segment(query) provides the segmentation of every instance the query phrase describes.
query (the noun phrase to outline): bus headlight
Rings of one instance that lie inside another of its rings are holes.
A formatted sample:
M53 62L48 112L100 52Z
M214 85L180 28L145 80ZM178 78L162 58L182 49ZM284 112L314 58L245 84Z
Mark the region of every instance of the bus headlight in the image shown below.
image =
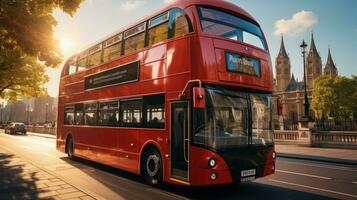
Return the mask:
M276 154L275 150L272 154L272 158L275 159L276 158Z
M209 167L214 168L216 165L216 161L212 158L211 158L208 163Z

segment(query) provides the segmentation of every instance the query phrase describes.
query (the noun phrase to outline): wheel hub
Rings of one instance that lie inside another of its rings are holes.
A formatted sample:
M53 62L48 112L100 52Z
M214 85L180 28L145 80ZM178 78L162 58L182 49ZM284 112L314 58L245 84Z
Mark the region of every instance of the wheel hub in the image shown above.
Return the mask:
M146 163L146 168L148 175L152 177L156 175L159 169L159 160L160 160L158 156L156 155L152 155L148 156Z

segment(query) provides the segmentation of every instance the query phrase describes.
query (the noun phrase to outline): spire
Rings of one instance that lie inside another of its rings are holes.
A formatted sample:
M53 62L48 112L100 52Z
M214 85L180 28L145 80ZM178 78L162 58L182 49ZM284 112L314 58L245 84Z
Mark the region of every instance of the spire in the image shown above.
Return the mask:
M291 80L294 81L295 81L295 77L293 72L292 75Z
M328 56L325 68L332 67L334 69L336 69L336 67L332 58L330 48L329 46L328 51Z
M314 39L314 35L312 31L311 36L311 41L309 53L308 57L309 56L315 56L319 57L319 56L315 43Z
M285 48L283 34L281 37L281 45L280 50L278 56L279 58L281 56L289 58L288 57L288 55Z

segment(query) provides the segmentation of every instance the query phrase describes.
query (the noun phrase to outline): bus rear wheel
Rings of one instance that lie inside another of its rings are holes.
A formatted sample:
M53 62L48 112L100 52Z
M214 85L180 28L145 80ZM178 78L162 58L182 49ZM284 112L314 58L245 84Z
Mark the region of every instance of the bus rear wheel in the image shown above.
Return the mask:
M72 137L69 137L67 140L66 150L68 158L71 159L75 158L74 157L74 153L73 142Z
M144 158L142 162L142 173L147 183L152 186L160 186L162 183L163 169L161 156L159 150L156 148L150 148L150 149L146 151Z

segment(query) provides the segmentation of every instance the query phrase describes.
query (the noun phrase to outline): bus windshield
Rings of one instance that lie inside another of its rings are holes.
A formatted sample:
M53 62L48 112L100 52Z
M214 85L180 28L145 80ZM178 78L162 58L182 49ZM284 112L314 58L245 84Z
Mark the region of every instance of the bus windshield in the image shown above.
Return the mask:
M193 140L194 144L206 146L217 150L221 150L234 148L249 145L268 145L272 144L273 140L271 121L272 99L271 94L246 93L211 87L207 88L206 107L205 109L194 109L194 121Z
M263 34L259 26L244 19L226 12L214 9L203 7L198 8L199 11L202 31L206 33L219 36L246 43L257 47L262 49L266 49L266 44L264 39Z

